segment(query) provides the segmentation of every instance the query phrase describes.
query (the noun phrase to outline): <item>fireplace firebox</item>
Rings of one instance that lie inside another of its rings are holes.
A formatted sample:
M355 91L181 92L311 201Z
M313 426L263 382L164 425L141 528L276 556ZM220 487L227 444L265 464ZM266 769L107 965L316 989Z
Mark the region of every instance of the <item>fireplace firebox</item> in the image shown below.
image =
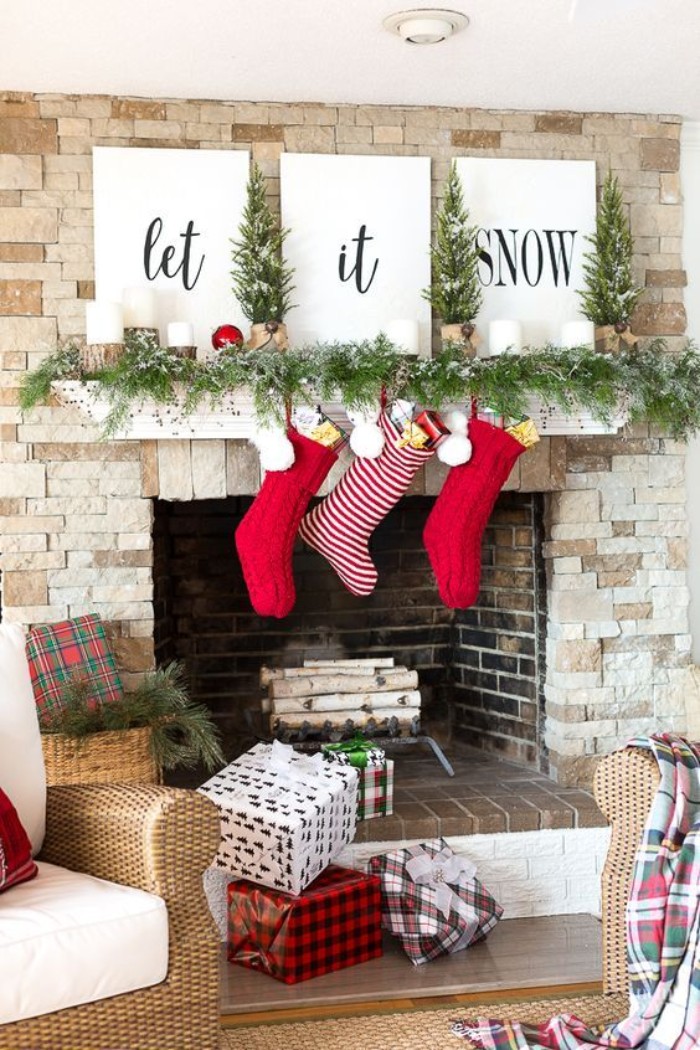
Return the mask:
M434 500L421 495L402 501L375 530L371 549L380 575L374 594L359 599L347 591L324 559L298 542L293 559L297 598L293 613L283 620L258 617L251 607L233 542L234 530L250 505L251 497L183 502L154 501L154 588L156 659L161 662L176 658L187 664L193 696L209 707L221 728L231 758L247 746L253 734L265 735L269 729L261 711L261 666L297 666L305 659L389 656L419 673L422 729L446 744L452 739L486 750L536 769L546 770L547 760L540 730L545 622L541 496L511 492L500 495L483 542L482 590L475 608L456 612L442 605L422 542L422 529Z

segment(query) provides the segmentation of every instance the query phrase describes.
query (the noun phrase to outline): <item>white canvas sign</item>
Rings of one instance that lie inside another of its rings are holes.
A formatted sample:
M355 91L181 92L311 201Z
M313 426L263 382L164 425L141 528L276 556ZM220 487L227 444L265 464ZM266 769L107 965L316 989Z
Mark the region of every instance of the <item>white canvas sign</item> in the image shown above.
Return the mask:
M220 324L230 322L242 327L244 318L231 289L231 238L236 238L245 201L250 155L244 151L193 150L95 147L93 153L95 266L96 298L121 302L124 288L149 286L158 292L158 319L162 343L166 338L166 326L169 321L188 321L193 324L199 352L211 351L211 332Z
M287 319L292 342L372 339L382 330L414 352L430 353L430 305L421 298L421 291L430 284L430 158L281 154L281 200L283 225L291 229L285 244L285 258L295 269L294 309Z
M484 294L483 305L477 319L478 328L486 339L490 320L509 320L521 323L524 343L539 347L548 341L559 344L562 324L582 318L577 290L583 288L583 254L591 249L585 238L596 230L595 162L579 161L461 158L455 160L471 222L478 227L477 244L481 252L479 274Z

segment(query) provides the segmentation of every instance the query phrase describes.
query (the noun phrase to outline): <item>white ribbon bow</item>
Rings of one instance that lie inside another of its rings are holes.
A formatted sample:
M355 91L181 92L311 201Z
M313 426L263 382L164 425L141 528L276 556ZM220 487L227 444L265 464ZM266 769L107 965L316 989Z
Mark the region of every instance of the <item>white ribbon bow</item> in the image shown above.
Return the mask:
M318 782L318 777L326 768L321 752L311 756L301 755L294 751L293 746L283 744L275 739L272 744L269 766L270 772L276 773L283 779L300 782Z
M455 911L463 918L473 921L475 928L478 919L473 909L455 893L451 887L464 887L475 877L476 869L474 864L462 857L454 855L449 848L445 848L433 858L426 851L420 848L406 864L407 873L415 884L428 886L435 891L436 906L447 920L451 909Z

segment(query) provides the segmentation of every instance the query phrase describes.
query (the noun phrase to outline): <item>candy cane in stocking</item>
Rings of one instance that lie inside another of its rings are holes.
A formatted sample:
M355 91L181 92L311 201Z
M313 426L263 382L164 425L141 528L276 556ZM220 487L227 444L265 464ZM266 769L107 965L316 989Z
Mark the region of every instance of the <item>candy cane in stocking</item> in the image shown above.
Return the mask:
M468 463L452 467L425 525L423 539L438 584L441 600L450 608L468 608L476 601L479 591L481 567L481 540L495 502L517 459L537 438L529 426L529 436L522 441L508 430L503 430L475 417L469 423L469 437L472 447L472 456ZM518 435L524 432L516 427L512 428Z
M368 544L374 530L407 490L419 467L433 455L434 449L413 448L409 443L397 448L399 435L386 413L381 411L380 425L385 437L384 447L376 458L356 458L330 494L303 518L299 530L300 537L328 560L348 590L358 596L370 595L376 584L378 574L369 553Z

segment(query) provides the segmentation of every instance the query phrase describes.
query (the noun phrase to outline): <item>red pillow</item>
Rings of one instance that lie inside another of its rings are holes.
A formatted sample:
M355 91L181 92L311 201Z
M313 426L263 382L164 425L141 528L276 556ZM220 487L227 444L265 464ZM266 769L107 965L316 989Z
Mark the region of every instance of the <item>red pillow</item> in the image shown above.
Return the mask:
M37 866L32 857L30 841L21 823L15 808L8 796L0 788L0 893L17 884L34 878L38 871Z

